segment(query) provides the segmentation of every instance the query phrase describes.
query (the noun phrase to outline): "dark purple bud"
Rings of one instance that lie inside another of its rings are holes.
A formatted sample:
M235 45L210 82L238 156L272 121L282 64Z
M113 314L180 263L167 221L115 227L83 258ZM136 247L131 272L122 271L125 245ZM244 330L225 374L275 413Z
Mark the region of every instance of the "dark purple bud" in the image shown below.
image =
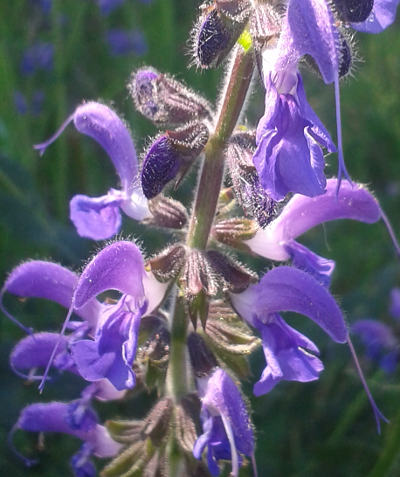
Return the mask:
M252 158L256 147L255 140L255 136L253 132L236 133L231 139L226 154L233 186L236 197L245 214L255 219L262 228L266 227L275 216L275 201L268 196L261 185L258 173L253 164Z
M144 159L141 178L144 195L149 199L153 198L161 192L166 184L177 176L179 171L179 182L189 169L194 159L199 155L206 145L208 138L208 129L201 123L190 123L174 131L167 131L156 139L150 147Z
M148 67L140 70L133 74L128 88L138 111L157 125L179 125L195 119L206 118L211 118L211 107L207 101L183 84L167 74L163 74L152 68Z
M258 278L256 274L242 265L225 256L219 252L214 250L210 250L206 253L207 257L215 272L221 278L224 283L224 288L229 291L235 293L240 293L247 289L250 284L257 282Z
M370 14L373 8L374 4L374 0L333 0L334 7L337 12L339 16L343 21L350 22L362 22L366 20Z
M188 337L187 342L191 364L194 371L195 377L203 377L211 374L218 365L217 361L214 355L211 351L207 346L203 339L199 334L195 333L191 333Z
M148 219L144 219L146 224L164 228L181 229L185 226L188 220L188 215L185 206L180 202L170 198L168 198L160 194L155 198L149 201L149 209L152 215Z
M164 134L156 139L151 146L146 155L144 161L141 176L142 187L144 195L149 199L153 198L161 192L166 184L176 176L180 167L180 155L166 134Z
M339 76L340 78L346 76L350 70L350 69L352 65L352 57L350 48L349 44L343 36L340 40L341 42L339 53Z
M192 33L193 39L193 46L195 61L201 68L211 68L219 65L231 50L241 33L247 20L247 15L242 12L237 17L224 14L223 10L218 8L218 4L205 8L199 20Z

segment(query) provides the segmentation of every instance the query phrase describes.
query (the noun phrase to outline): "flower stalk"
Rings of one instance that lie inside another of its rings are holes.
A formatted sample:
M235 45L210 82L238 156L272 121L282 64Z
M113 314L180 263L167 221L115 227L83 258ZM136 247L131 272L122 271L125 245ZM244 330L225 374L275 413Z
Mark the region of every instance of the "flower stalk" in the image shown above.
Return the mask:
M224 157L223 152L241 113L250 84L254 66L252 49L244 49L238 44L236 55L233 61L229 77L223 96L214 133L210 137L205 149L205 156L198 186L187 238L187 243L190 247L202 250L206 248L215 213L223 177L224 165Z

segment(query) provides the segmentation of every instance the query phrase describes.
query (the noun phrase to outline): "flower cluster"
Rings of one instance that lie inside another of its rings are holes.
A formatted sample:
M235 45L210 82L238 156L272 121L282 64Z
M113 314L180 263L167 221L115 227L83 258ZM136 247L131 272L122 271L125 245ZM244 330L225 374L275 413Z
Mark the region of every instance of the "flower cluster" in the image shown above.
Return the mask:
M128 87L136 109L162 130L145 149L140 167L129 127L107 104L91 101L80 104L50 139L34 147L42 154L72 121L77 131L92 138L102 147L115 167L121 185L99 197L76 195L70 201L70 217L79 235L95 240L111 239L121 230L122 214L153 227L176 230L171 244L150 258L131 240L118 240L105 245L78 274L54 262L35 260L26 261L12 270L2 289L0 307L26 334L10 353L10 365L17 375L39 383L41 391L51 384L55 374L71 372L84 382L80 396L73 401L32 404L23 409L13 431L68 433L84 442L70 462L77 477L95 475L92 457L114 457L101 475L173 475L208 476L218 476L224 463L230 460L233 477L250 461L256 475L255 440L250 410L239 386L246 373L241 363L261 344L266 364L252 390L256 396L267 394L282 381L316 381L324 368L317 345L289 324L281 313L292 312L308 317L336 343L347 343L355 354L342 311L329 289L335 261L318 255L296 240L310 229L331 220L348 219L371 224L383 219L398 250L389 222L373 194L364 185L340 179L346 172L341 145L339 79L348 73L352 61L348 29L377 33L393 21L397 4L395 0L356 1L290 0L286 2L234 0L216 0L203 8L191 38L196 64L203 68L217 67L231 54L225 89L217 107L170 75L147 66L133 73ZM3 303L9 294L25 298L46 298L69 310L60 331L34 331L18 321ZM299 66L301 62L317 70L325 83L335 83L338 146L307 101ZM130 399L132 389L157 390L159 399L143 420L114 420L102 425L94 409L96 400ZM255 129L237 125L257 64L265 86L265 112ZM203 161L192 212L169 195L180 183L195 162ZM235 258L234 249L261 256L274 263L261 277ZM325 154L339 152L339 177L325 178ZM378 424L384 418L376 406L354 357ZM98 1L104 14L123 2Z

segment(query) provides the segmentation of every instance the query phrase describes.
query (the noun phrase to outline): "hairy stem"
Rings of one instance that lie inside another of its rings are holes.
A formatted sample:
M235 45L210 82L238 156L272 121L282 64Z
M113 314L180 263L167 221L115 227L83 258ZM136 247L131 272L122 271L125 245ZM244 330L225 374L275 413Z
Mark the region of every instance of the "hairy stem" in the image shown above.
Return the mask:
M202 250L206 248L215 213L224 173L224 149L235 127L242 110L252 77L253 69L253 56L251 48L246 51L239 44L232 64L227 84L223 96L217 122L214 133L210 137L205 149L205 157L197 190L195 202L190 222L187 243L190 247Z

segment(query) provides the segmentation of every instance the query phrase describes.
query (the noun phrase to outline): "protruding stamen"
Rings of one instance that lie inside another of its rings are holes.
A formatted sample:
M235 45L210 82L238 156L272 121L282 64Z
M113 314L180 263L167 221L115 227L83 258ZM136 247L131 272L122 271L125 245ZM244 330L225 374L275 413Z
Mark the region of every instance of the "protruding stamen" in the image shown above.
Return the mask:
M382 413L379 409L371 393L362 370L354 347L349 335L349 333L347 337L347 342L353 359L359 376L363 387L365 391L373 411L376 422L377 428L377 433L380 434L381 430L381 420L388 423L389 421Z
M381 217L386 227L393 244L395 251L399 258L400 256L400 246L395 234L395 233L389 220L387 216L384 212L382 208L380 206Z
M68 125L74 118L74 114L72 114L65 120L57 131L46 141L42 143L34 145L33 147L34 149L39 151L41 157L44 154L48 146L52 144L62 133Z

